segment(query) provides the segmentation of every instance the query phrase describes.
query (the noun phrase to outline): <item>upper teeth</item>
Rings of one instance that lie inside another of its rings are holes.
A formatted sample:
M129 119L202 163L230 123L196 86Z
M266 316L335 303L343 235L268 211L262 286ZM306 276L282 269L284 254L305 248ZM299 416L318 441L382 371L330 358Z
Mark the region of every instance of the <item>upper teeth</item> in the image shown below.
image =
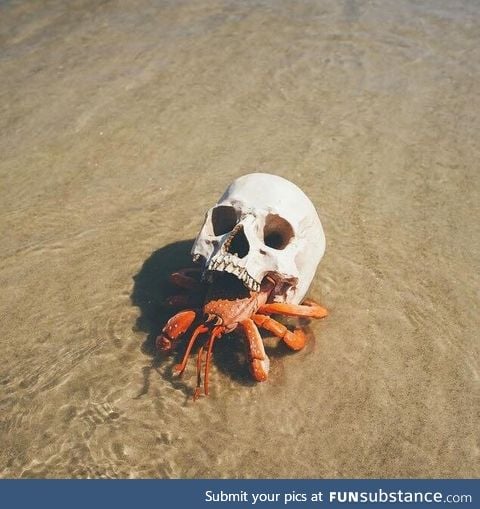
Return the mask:
M222 271L230 273L234 275L243 282L250 289L254 291L260 291L260 283L258 282L249 275L245 268L238 264L238 258L230 253L220 253L215 257L213 258L208 265L207 270L212 271Z

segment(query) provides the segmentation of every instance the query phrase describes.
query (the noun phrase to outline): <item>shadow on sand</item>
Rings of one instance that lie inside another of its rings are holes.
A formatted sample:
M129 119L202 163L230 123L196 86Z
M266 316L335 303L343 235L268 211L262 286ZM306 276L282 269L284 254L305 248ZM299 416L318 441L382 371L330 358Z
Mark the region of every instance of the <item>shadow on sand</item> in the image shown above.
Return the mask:
M155 346L155 341L168 319L181 310L165 305L165 298L180 292L168 280L169 274L181 269L193 267L190 251L194 238L169 244L153 252L143 264L141 269L134 277L134 286L131 296L132 304L140 309L140 316L136 319L135 330L146 333L146 338L142 345L142 352L151 357L152 361L151 365L144 368L144 386L136 397L139 398L148 393L152 371L156 372L187 396L192 394L193 388L173 373L173 366L181 360L187 339L183 336L179 341L172 355L165 355L158 352ZM235 331L225 336L216 345L213 355L215 366L234 380L243 385L254 385L246 361L244 339L240 334ZM281 342L275 342L274 346L266 345L266 351L270 358L282 357L292 352ZM168 366L165 370L157 369L164 363ZM198 347L192 351L192 358L195 354ZM193 358L190 362L194 364ZM301 325L306 326L306 322Z

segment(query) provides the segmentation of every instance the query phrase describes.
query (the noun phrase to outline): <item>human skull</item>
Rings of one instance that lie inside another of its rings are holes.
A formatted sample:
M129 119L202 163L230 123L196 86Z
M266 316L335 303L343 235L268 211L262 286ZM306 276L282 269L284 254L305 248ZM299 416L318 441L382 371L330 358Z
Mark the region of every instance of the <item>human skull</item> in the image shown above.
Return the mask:
M210 281L215 271L231 273L241 280L248 289L259 291L263 278L268 275L276 281L272 299L277 302L300 303L307 292L325 250L325 237L319 217L311 201L295 184L281 177L263 173L252 173L238 178L228 187L216 205L208 210L203 226L194 243L192 253L194 260L203 262L203 278Z

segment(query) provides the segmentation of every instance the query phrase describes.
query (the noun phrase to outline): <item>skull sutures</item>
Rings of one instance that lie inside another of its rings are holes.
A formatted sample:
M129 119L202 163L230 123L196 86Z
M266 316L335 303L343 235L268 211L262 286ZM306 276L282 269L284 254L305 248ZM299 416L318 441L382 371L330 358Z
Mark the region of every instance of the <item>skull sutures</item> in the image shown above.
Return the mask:
M192 252L195 261L203 261L203 278L209 280L215 271L232 273L250 289L258 291L264 277L268 275L276 281L272 299L277 302L300 303L307 292L325 250L325 237L319 217L311 201L297 186L282 177L261 173L253 173L238 178L228 187L216 205L207 212L204 224L193 245Z

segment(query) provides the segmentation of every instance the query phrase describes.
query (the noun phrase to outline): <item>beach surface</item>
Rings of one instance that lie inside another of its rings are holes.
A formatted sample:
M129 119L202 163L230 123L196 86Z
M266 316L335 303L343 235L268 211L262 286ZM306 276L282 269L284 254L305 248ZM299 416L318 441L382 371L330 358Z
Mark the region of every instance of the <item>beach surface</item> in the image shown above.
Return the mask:
M472 1L245 1L49 0L48 2L0 1L0 351L0 477L316 478L359 477L480 477L480 344L479 340L480 192L480 4ZM267 383L252 383L244 357L242 336L233 333L216 342L209 397L191 401L196 380L194 357L182 379L172 376L172 367L183 351L167 359L156 354L153 342L169 315L162 306L167 272L191 264L188 253L205 215L233 179L254 170L286 176L304 190L316 206L326 231L327 249L308 295L329 309L329 318L309 322L307 348L295 354L266 337L272 367Z

